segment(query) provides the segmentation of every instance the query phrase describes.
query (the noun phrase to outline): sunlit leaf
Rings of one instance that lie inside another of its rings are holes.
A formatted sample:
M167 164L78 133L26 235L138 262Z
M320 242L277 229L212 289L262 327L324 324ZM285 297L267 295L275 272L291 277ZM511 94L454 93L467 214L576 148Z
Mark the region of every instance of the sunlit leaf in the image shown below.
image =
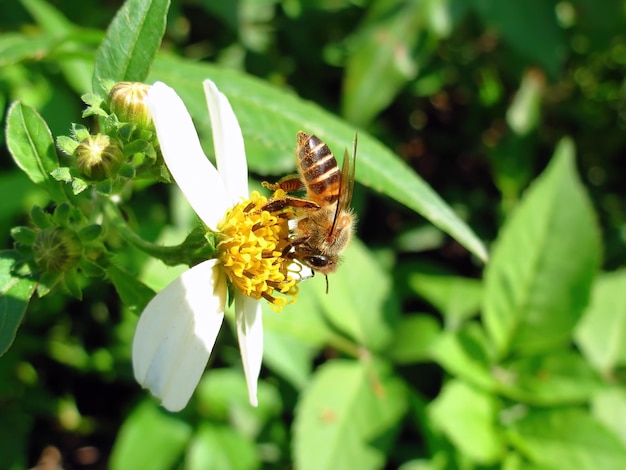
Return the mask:
M4 67L10 65L26 60L31 60L40 57L48 52L52 44L52 38L47 35L42 35L34 36L16 33L12 33L4 32L0 37L0 66Z
M56 202L63 202L66 198L62 184L54 180L49 174L59 166L59 164L52 136L45 122L33 108L20 102L16 102L9 108L7 120L6 135L8 148L16 163L34 183L45 189Z
M576 330L576 341L584 354L595 368L606 376L610 376L616 367L626 365L626 342L624 338L626 331L626 270L622 270L611 273L604 273L598 279L593 288L591 303L580 322Z
M391 341L400 313L399 305L394 303L390 273L384 270L361 243L355 240L347 250L342 265L337 272L329 276L329 294L326 294L321 276L308 282L318 281L316 292L319 301L329 322L363 346L376 351L385 350ZM358 292L366 292L368 295L354 295Z
M279 315L266 305L263 306L264 316L264 329L275 331L279 335L288 335L300 342L318 348L323 347L334 333L324 317L316 292L321 287L312 284L311 280L307 280L300 284L296 303L287 307Z
M103 86L105 80L120 81L137 81L141 82L145 80L155 55L160 46L165 29L168 8L171 0L127 0L117 13L115 17L109 26L105 38L96 52L95 66L92 86L95 93L104 94Z
M626 428L624 424L626 421L626 390L622 387L615 386L613 387L608 387L598 391L591 401L591 414L609 429L620 439L624 446L626 446Z
M586 470L620 470L626 468L626 448L615 435L610 432L583 409L579 408L556 408L545 410L532 410L524 417L516 422L508 433L513 446L525 454L530 461L550 468Z
M430 360L432 359L430 350L441 331L441 327L439 323L432 315L420 314L416 315L408 315L402 316L396 329L396 333L390 346L384 353L395 362L401 364L406 364Z
M586 361L577 353L570 351L559 351L549 355L543 354L536 356L520 358L494 368L494 374L499 381L499 390L508 397L521 402L545 406L551 405L555 406L586 403L602 385L597 375Z
M485 389L495 389L496 381L491 369L493 361L493 352L482 326L476 323L466 323L459 331L445 331L438 336L431 346L430 351L431 357L451 375L460 377L469 383Z
M0 251L0 356L4 354L10 347L15 339L16 333L22 321L31 298L35 290L36 282L31 279L18 277L13 274L12 269L18 257L14 251Z
M570 341L573 330L587 303L592 282L599 264L600 252L600 238L593 210L587 195L576 174L574 162L574 150L571 141L565 139L559 145L549 166L528 191L521 203L501 230L494 248L492 261L487 267L485 278L484 317L487 330L501 355L511 351L529 354L550 350Z
M112 451L109 466L112 470L134 470L140 468L149 468L155 470L169 470L180 458L191 437L192 430L188 423L167 414L154 403L146 401L140 404L127 418L121 428Z
M190 470L245 470L259 467L259 460L255 445L251 440L229 427L209 422L203 422L195 434L187 450L185 469Z
M313 380L302 396L297 408L293 431L294 447L294 466L301 470L313 469L317 470L370 469L381 468L385 461L385 452L398 424L406 410L406 392L402 382L390 374L386 368L356 361L334 360L325 364L317 370Z
M315 349L303 342L291 336L265 328L264 333L264 340L263 363L277 374L281 376L291 383L297 389L302 389L307 383L311 374ZM302 314L299 311L297 315Z
M274 386L268 382L260 381L258 391L258 407L250 406L244 374L240 367L241 359L238 350L232 350L233 362L237 362L237 367L225 368L210 368L201 380L191 404L186 410L194 419L199 416L206 420L229 422L244 430L248 436L256 436L261 432L270 420L279 416L282 410L281 398Z
M441 430L455 445L465 455L474 462L486 464L494 463L503 455L505 447L502 432L496 424L501 405L494 396L472 387L459 380L453 380L446 384L439 395L429 406L429 415L433 422L434 427Z
M482 284L480 280L451 275L449 274L415 270L407 276L407 281L410 287L419 295L435 307L444 316L449 327L456 328L458 324L475 315L479 312L482 296Z

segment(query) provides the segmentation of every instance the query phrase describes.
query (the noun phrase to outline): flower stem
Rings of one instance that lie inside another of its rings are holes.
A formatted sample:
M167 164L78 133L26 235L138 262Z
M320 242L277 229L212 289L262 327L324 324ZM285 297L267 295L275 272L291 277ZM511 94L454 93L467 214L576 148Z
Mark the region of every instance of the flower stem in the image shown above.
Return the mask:
M186 264L191 265L197 263L197 256L190 255L189 250L185 248L184 244L176 246L163 246L149 242L140 237L135 231L130 228L118 206L113 202L109 200L103 204L105 217L125 241L142 251L152 256L161 260L168 265Z

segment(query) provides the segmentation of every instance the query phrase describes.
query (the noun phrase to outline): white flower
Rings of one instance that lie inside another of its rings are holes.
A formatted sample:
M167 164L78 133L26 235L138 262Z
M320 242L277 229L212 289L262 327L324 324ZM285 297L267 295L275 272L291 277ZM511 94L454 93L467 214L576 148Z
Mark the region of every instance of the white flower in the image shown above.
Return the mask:
M190 116L181 100L174 90L159 81L153 85L148 94L148 103L165 162L173 178L208 230L218 234L218 258L201 262L185 272L154 297L142 313L138 322L133 342L132 358L135 377L140 384L151 391L169 411L178 411L186 406L203 373L223 321L229 280L234 286L236 327L250 403L257 407L257 386L263 351L263 331L259 298L264 297L279 307L283 305L271 294L276 291L293 295L295 282L287 271L288 261L282 258L283 243L287 243L286 223L260 209L267 200L255 193L248 199L248 178L244 143L237 119L227 99L210 80L203 83L211 120L217 171L204 154Z

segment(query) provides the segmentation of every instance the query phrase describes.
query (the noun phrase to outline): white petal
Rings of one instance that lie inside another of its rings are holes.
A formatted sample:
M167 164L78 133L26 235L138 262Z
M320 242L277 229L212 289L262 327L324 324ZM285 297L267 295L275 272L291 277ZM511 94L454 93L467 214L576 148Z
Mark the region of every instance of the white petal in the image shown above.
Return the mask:
M295 278L298 282L304 280L310 279L310 278L314 277L314 273L311 268L297 261L294 261L289 265L288 270L293 278Z
M236 292L235 298L236 327L242 361L248 390L250 404L256 407L258 404L257 395L258 381L261 367L263 351L263 332L261 302L244 295L240 292Z
M227 289L226 280L215 260L209 260L193 267L177 278L153 298L140 316L134 336L132 353L133 367L136 380L161 400L163 406L170 411L178 411L185 407L197 385L203 373L223 320Z
M148 93L148 105L154 121L159 141L165 162L174 179L193 208L200 218L208 227L215 229L217 224L232 205L225 188L221 177L206 156L203 151L191 117L188 112L183 102L174 90L161 82L156 82L150 89Z
M248 174L244 142L240 126L227 97L220 92L212 81L206 79L203 83L211 120L214 145L217 166L233 205L239 202L241 198L246 198L248 194Z

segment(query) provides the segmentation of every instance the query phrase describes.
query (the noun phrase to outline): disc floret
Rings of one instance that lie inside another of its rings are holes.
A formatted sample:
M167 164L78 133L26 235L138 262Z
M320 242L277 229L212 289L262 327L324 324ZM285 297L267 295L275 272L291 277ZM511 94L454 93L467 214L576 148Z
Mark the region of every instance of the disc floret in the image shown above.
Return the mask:
M244 294L255 299L265 298L275 310L280 311L285 305L294 301L297 292L296 279L290 269L292 261L284 256L289 247L289 234L288 219L283 213L271 212L263 209L268 200L257 192L253 192L250 198L239 203L230 210L218 226L218 257L231 283ZM276 297L276 292L284 294L288 297Z

